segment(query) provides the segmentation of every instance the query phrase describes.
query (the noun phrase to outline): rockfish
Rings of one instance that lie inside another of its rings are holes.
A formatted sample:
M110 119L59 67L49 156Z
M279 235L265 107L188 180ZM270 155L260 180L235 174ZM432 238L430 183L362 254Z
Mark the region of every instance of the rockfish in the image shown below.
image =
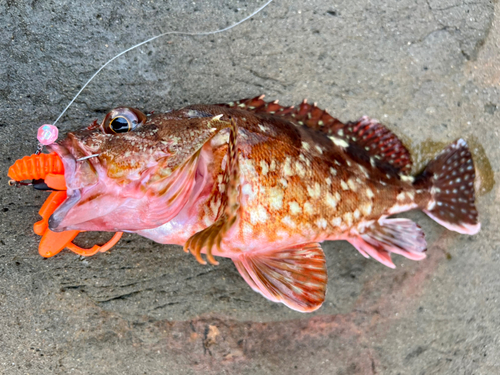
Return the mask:
M411 159L408 151L394 134L378 122L367 117L344 124L316 106L303 102L297 107L283 107L276 102L264 102L263 96L219 105L195 105L171 112L146 115L134 108L122 107L110 111L99 125L96 121L84 130L69 133L65 139L48 147L62 162L66 192L54 207L47 225L51 232L77 233L81 231L111 231L136 233L160 243L181 245L203 263L202 252L210 263L217 264L214 256L231 258L248 285L271 301L280 302L297 311L310 312L319 308L325 299L327 276L325 256L319 243L328 240L347 240L365 257L372 257L392 269L391 252L415 260L425 259L426 242L420 227L411 220L389 216L414 209L420 209L444 227L460 233L475 234L480 228L474 201L474 165L465 140L459 139L443 151L416 178L410 175Z

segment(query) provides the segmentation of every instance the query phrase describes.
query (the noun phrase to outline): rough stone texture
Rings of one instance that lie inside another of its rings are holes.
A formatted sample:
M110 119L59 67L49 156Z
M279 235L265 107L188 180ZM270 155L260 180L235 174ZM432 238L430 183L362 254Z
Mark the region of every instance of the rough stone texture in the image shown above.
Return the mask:
M54 120L78 89L99 66L116 53L159 32L170 30L209 30L230 25L263 4L262 0L249 2L232 0L184 2L122 1L106 2L24 1L0 1L0 190L0 373L5 374L205 374L233 373L252 374L500 374L500 237L498 231L500 188L494 183L499 174L499 107L500 19L493 14L498 5L486 0L278 1L250 21L227 33L205 37L167 37L128 53L102 72L81 96L58 125L62 132L82 127L117 105L130 105L146 110L162 111L188 104L223 102L263 93L286 104L296 104L306 96L344 121L366 114L379 119L402 138L412 152L418 169L448 143L461 136L469 141L478 167L477 194L483 230L474 238L449 232L418 212L404 214L421 224L428 238L428 258L419 263L396 257L397 270L390 270L372 260L363 259L347 242L325 243L329 274L329 286L326 304L315 314L303 315L267 301L247 286L229 260L222 259L219 267L201 266L178 247L161 245L129 234L111 252L84 259L65 251L47 261L37 255L38 238L31 230L46 194L7 186L6 170L16 159L33 152L38 125ZM79 243L105 240L110 235L88 234Z

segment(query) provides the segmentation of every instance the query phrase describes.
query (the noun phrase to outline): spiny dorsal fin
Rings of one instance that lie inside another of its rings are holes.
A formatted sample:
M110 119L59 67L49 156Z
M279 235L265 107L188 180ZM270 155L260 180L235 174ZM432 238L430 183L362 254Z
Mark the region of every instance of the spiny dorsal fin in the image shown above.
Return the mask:
M281 302L295 310L303 312L310 312L319 308L324 301L326 292L327 279L326 260L323 252L318 242L298 245L285 249L243 253L233 260L239 272L251 287L268 299L275 302Z
M311 105L305 100L297 107L293 106L285 107L278 104L278 100L271 102L263 101L264 95L256 97L217 105L249 111L256 113L265 113L281 117L299 124L331 134L334 134L328 129L336 129L345 126L343 123L333 117L325 110L320 109L316 104Z
M400 173L406 174L410 172L412 164L409 152L398 138L389 130L377 121L364 116L356 122L352 122L345 124L333 117L325 110L320 109L315 103L311 105L305 99L299 106L284 107L278 104L278 101L269 102L263 101L264 95L253 98L241 100L220 105L225 107L236 108L257 113L265 113L280 117L322 132L328 135L333 135L361 148L372 157L376 158L378 165L386 163Z

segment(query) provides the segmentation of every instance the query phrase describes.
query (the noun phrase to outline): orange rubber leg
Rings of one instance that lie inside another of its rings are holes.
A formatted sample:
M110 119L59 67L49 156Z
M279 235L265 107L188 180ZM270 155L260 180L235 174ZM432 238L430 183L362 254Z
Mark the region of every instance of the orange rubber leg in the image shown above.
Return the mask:
M40 209L39 213L43 219L34 224L34 229L35 233L42 236L39 246L39 254L47 258L56 255L66 247L75 253L82 256L90 256L94 255L98 252L104 252L112 248L119 240L124 232L118 232L105 244L101 246L95 245L89 249L85 249L78 246L72 242L81 231L77 230L73 230L60 232L53 232L48 227L48 220L53 213L66 198L66 191L58 191L51 193Z
M62 232L53 232L48 227L48 220L53 213L66 198L66 191L59 191L55 192L52 192L40 209L39 213L43 219L34 224L34 232L37 234L42 236L39 246L39 254L44 257L50 257L55 255L65 248L67 243L70 242L78 235L79 231L75 230Z
M119 241L123 234L123 232L116 232L112 238L108 242L101 246L95 245L89 249L85 249L78 246L71 242L72 240L66 245L67 248L77 254L83 256L90 256L94 255L99 252L103 252L107 251L113 247Z

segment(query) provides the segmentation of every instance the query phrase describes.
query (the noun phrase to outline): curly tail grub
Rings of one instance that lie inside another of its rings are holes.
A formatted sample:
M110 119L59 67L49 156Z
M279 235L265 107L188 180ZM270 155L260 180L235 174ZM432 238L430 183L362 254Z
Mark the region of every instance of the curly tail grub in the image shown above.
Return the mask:
M34 154L30 156L26 156L21 159L19 159L9 168L8 175L11 179L16 181L44 179L49 174L64 174L64 166L59 156L55 153L50 154Z

